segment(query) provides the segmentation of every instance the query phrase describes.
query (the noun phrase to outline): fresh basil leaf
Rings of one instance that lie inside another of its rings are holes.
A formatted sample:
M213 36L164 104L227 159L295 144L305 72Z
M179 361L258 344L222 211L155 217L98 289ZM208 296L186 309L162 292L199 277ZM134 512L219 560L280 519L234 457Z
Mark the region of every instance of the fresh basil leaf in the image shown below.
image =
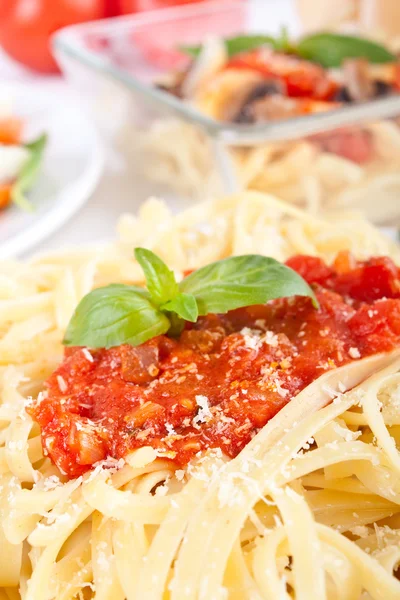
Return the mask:
M135 286L128 286L116 284L94 290L83 298L76 309L68 326L63 343L68 346L87 346L93 348L108 348L126 343L135 346L139 345L156 336L166 333L171 325L168 318L154 306L146 296L146 292Z
M152 299L156 305L164 304L175 297L179 292L178 286L174 274L161 259L150 250L143 248L136 248L134 252L136 258L143 270L145 275L147 287L150 293Z
M186 321L192 322L196 322L199 314L196 300L194 296L190 294L179 293L176 297L160 307L162 311L163 310L176 313L180 317Z
M373 63L382 63L395 61L396 57L384 47L377 43L367 39L358 37L329 33L318 33L302 38L297 45L296 52L301 57L321 64L324 68L336 67L340 67L344 60L348 58L364 58Z
M181 318L174 312L166 312L167 316L170 321L171 325L168 331L168 336L174 338L178 338L184 329L185 325L185 321Z
M31 204L26 197L25 193L30 190L36 181L39 173L44 151L47 143L47 135L44 134L35 140L29 143L25 144L25 148L30 151L30 155L20 171L18 178L11 191L11 200L21 208L28 211L32 210Z
M280 40L271 36L263 35L243 35L228 39L225 41L227 52L229 57L233 56L238 53L250 51L258 48L264 45L268 45L275 49L279 44Z
M110 284L99 289L106 289L110 294L114 289L118 293L121 289L122 293L128 287L130 291L134 292L151 301L151 297L150 294L146 288L134 285L118 284Z
M281 26L281 27L279 36L276 38L275 43L274 49L281 52L288 52L292 50L292 45L290 41L288 28L284 25Z
M200 315L205 315L209 313L223 313L238 308L258 304L263 304L272 299L291 296L310 296L315 307L319 306L312 290L302 277L288 267L271 258L258 255L245 255L225 259L201 268L182 280L179 286L181 292L195 295Z
M229 57L231 57L239 53L253 50L261 46L266 45L270 46L275 49L279 49L280 44L280 40L271 36L263 35L242 35L240 36L232 37L224 40L227 53ZM196 46L180 46L180 50L195 58L199 55L203 45L198 45Z

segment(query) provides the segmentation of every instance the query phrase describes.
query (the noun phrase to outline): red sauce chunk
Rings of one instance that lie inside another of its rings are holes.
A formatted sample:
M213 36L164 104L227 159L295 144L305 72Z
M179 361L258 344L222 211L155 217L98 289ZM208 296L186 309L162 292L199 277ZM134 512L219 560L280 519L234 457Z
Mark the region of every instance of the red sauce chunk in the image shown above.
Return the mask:
M293 257L287 263L313 285L320 304L320 310L313 309L310 299L300 297L275 300L263 306L255 306L233 311L225 315L209 315L186 327L178 339L160 336L138 347L124 345L106 350L66 348L64 361L46 383L47 393L30 408L31 415L41 426L44 451L61 470L70 477L78 476L106 457L122 458L135 448L150 445L179 465L185 465L198 451L219 447L227 456L234 457L273 416L306 386L325 372L363 357L392 349L400 344L400 278L398 269L389 258L373 258L365 262L356 262L350 255L341 253L330 268L318 258L302 256Z

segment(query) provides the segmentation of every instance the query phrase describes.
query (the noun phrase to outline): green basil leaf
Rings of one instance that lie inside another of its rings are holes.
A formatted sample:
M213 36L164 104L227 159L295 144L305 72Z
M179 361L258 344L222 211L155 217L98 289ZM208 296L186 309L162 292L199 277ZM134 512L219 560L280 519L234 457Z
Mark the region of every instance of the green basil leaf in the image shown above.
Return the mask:
M174 312L166 312L167 316L170 321L171 325L168 331L168 336L174 338L178 338L184 329L185 325L185 321L181 318Z
M192 322L196 322L199 314L198 309L197 303L195 298L192 294L179 293L176 297L160 307L162 311L163 310L176 313L178 316L186 321Z
M242 35L226 39L225 40L225 44L228 56L231 57L239 53L253 50L264 45L268 45L277 50L280 48L280 39L265 35ZM201 44L196 46L180 46L180 50L196 59L202 48Z
M358 37L329 33L318 33L302 38L298 44L296 50L301 57L321 64L324 68L336 67L340 67L343 62L346 58L364 58L373 63L382 63L395 61L396 57L384 47L370 40Z
M134 252L136 260L138 261L144 271L147 287L150 293L152 299L156 305L160 305L164 304L175 297L179 292L178 286L174 274L161 259L150 250L143 248L136 248Z
M108 348L126 343L135 346L139 345L156 336L166 333L171 325L168 318L154 306L146 296L146 292L135 286L128 286L117 284L95 289L83 298L76 309L68 326L63 343L68 346L87 346L93 348Z
M275 43L274 50L282 52L290 52L293 50L293 46L290 40L288 28L283 24L281 27L279 36L276 38Z
M258 48L264 45L268 45L275 49L280 42L280 40L271 36L263 35L243 35L232 38L226 40L225 42L228 55L230 57L242 52L247 52Z
M225 259L201 268L182 280L179 286L181 292L195 295L200 315L205 315L209 313L223 313L238 308L258 304L263 304L272 299L291 296L310 296L315 307L319 306L312 290L302 277L288 267L271 258L258 255L245 255Z
M32 205L26 197L25 193L30 190L36 181L39 173L44 151L47 143L47 135L44 134L32 142L25 144L25 148L29 149L30 155L20 171L18 178L11 191L11 200L21 208L28 211L32 211Z

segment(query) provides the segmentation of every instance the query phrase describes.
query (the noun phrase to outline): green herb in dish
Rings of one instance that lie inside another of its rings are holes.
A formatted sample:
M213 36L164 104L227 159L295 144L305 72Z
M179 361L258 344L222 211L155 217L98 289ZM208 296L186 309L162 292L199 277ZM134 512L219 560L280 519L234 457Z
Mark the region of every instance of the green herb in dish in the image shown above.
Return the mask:
M361 37L327 33L320 33L306 36L295 42L288 39L287 32L283 29L281 34L276 37L261 35L244 35L226 39L225 44L229 58L237 54L254 50L265 45L269 46L276 51L290 53L320 64L324 67L340 67L346 58L364 58L373 63L382 63L395 61L396 57L382 45ZM181 47L181 49L192 56L197 58L202 46Z
M319 33L302 38L298 43L296 47L296 53L301 57L319 63L325 68L336 67L340 67L344 60L350 58L362 58L366 59L371 63L382 63L395 61L396 57L384 47L379 44L364 38L352 36L327 33Z
M239 53L250 51L265 45L271 46L272 48L277 49L277 39L271 36L261 35L242 35L231 38L228 38L224 40L225 45L228 56L231 57ZM181 50L195 58L199 55L202 48L201 44L196 46L180 46Z
M35 140L24 145L25 148L29 151L30 155L19 173L18 177L11 190L11 200L21 208L28 211L32 211L32 206L25 194L32 188L36 181L41 167L44 152L47 142L47 135L44 134Z
M318 309L318 303L312 290L303 278L290 268L271 258L259 255L247 255L228 258L198 269L177 283L172 272L159 257L149 250L137 248L134 255L142 267L145 275L147 290L133 286L116 284L94 290L83 298L76 309L67 329L64 344L68 346L87 346L93 348L107 348L123 344L138 345L158 335L165 334L177 334L182 330L185 321L196 322L199 315L214 313L224 313L237 308L265 303L276 298L295 296L306 296L311 298L314 307Z

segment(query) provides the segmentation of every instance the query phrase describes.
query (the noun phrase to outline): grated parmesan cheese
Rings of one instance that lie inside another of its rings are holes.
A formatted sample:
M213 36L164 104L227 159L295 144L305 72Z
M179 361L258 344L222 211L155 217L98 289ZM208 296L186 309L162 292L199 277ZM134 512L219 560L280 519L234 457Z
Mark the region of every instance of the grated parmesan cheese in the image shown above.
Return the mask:
M182 481L184 479L185 475L185 470L181 469L179 469L175 471L175 476L178 481Z
M176 435L176 431L174 430L173 425L167 422L165 423L165 427L167 431L168 435Z
M94 362L94 358L93 357L87 348L82 348L82 352L85 357L88 361L93 363Z
M240 332L243 337L243 338L246 348L254 350L258 349L260 345L260 337L259 332L253 330L248 327L244 327Z
M49 491L61 486L62 484L58 476L56 475L51 475L49 476L43 480L42 484L45 491Z
M57 380L58 386L61 392L61 393L65 393L67 390L67 385L63 377L59 375L57 375Z
M124 458L117 459L109 455L107 458L97 462L93 464L93 468L98 471L107 470L112 473L122 469L126 462Z
M197 414L192 421L193 425L198 425L196 424L208 422L206 421L212 417L212 415L208 402L208 398L203 395L196 395L195 398L196 402L200 409Z
M349 350L349 354L351 358L355 359L359 359L361 356L360 351L355 347L351 347Z
M267 331L265 334L264 339L265 343L272 347L277 347L278 345L279 339L278 341L278 336L271 331Z

